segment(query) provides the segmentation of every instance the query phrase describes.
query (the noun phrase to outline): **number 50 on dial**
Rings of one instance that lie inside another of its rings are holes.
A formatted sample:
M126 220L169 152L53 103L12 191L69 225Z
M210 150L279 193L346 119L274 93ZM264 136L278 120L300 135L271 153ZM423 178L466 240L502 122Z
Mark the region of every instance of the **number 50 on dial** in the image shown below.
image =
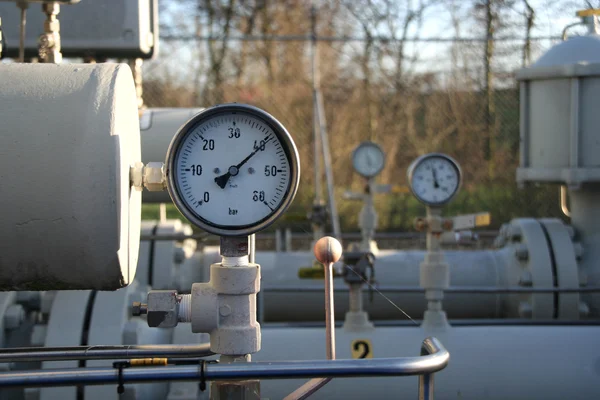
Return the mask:
M167 187L172 200L181 213L197 226L211 233L223 236L238 236L249 235L265 228L279 218L291 203L296 193L300 176L300 167L297 149L290 135L282 124L265 111L252 106L240 104L225 104L206 109L189 120L175 135L168 150L166 163Z

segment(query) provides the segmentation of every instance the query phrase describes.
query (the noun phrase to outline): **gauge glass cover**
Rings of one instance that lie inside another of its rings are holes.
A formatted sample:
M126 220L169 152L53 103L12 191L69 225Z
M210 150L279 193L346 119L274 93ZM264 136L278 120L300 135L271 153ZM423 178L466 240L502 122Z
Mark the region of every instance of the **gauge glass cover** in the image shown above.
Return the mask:
M385 165L385 156L380 146L372 142L363 142L353 152L352 160L354 169L361 175L368 178L373 177L380 173L383 169Z
M290 135L274 117L255 107L239 104L226 104L204 110L183 126L172 141L167 158L168 190L176 206L192 223L207 231L218 235L229 236L249 235L263 229L276 220L292 201L297 189L300 169L297 150Z
M450 157L444 154L432 153L421 157L414 161L409 170L409 176L410 186L413 193L419 200L427 205L435 206L447 203L457 192L460 186L461 180L461 173L460 168L456 162Z

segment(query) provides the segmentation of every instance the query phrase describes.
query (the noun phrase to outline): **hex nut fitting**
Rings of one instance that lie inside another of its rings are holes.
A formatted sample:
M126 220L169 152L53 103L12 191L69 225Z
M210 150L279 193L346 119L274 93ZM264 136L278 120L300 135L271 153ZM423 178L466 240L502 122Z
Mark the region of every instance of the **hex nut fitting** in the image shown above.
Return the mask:
M533 285L533 277L531 271L527 270L525 270L521 275L518 282L519 286L530 287L534 286Z
M453 220L449 218L446 218L442 220L442 229L446 231L452 231L454 226L454 222Z
M584 253L584 249L581 243L577 242L576 241L573 245L574 252L577 260L581 260L581 257L582 259Z
M140 316L146 314L147 314L148 310L147 304L146 304L139 302L133 302L132 307L132 315L135 316Z
M184 248L180 247L176 247L174 250L173 255L173 261L175 264L179 264L183 263L186 259L186 253Z
M521 226L517 225L509 225L507 229L507 234L511 241L516 242L520 241L522 237L522 230Z
M165 187L166 181L164 171L164 164L160 162L149 162L143 169L143 183L147 190L152 191L163 191Z
M415 229L419 232L422 232L428 229L428 222L425 218L419 217L414 220L414 225Z
M143 191L143 176L144 164L138 161L134 163L134 165L130 167L130 178L131 184L135 189L137 191Z
M522 318L532 318L533 312L532 305L528 302L524 301L519 304L518 309L519 316Z
M515 255L519 260L523 261L527 261L529 257L529 252L527 246L523 244L519 244L515 246Z
M179 306L180 299L176 290L153 290L148 293L147 302L147 322L150 327L159 327L163 328L174 327L178 324Z
M60 11L60 4L55 2L47 2L49 3L44 3L42 4L42 8L43 12L47 14L58 15Z
M590 309L586 302L580 302L579 305L578 309L580 317L588 317L590 312Z
M24 307L20 304L11 304L6 310L4 316L4 328L8 330L12 330L18 328L22 324L25 319L25 311Z

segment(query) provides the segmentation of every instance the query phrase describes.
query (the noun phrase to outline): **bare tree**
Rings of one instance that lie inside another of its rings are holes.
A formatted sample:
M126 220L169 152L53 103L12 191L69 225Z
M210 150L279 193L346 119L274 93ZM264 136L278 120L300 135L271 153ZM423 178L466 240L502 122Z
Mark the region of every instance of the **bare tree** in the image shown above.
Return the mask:
M209 41L207 46L209 66L207 80L203 97L208 103L222 103L224 99L223 86L224 81L225 59L226 58L229 44L228 40L233 22L234 12L234 8L236 5L236 0L199 0L198 10L205 14L206 20L204 28L209 36L218 36L223 39L219 41Z
M525 7L525 11L524 13L526 20L525 30L526 32L525 41L523 46L522 61L522 66L525 67L531 62L531 32L534 26L535 20L535 12L533 8L528 0L522 0Z

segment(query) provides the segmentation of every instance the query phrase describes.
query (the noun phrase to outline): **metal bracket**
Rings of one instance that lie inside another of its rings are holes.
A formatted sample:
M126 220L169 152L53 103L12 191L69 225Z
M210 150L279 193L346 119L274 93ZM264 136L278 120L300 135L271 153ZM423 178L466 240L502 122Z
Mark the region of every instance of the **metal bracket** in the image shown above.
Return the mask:
M130 183L133 188L138 191L142 191L144 187L149 191L164 191L166 188L167 182L164 163L160 162L150 162L145 165L141 162L135 162L133 166L130 167Z
M2 29L2 22L0 17L0 59L4 58L2 57L3 53L5 53L6 47L6 42L4 41Z

